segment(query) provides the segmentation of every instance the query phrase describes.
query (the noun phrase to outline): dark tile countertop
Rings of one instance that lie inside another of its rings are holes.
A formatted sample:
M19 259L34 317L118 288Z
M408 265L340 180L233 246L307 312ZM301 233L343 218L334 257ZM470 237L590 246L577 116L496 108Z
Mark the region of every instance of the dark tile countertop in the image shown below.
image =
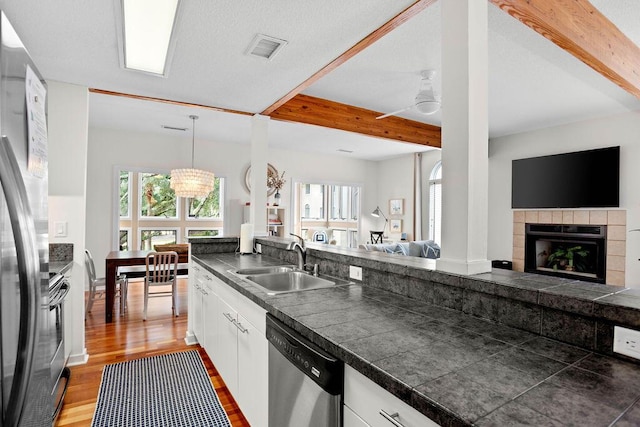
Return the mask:
M49 270L50 276L54 274L64 274L71 269L73 265L73 261L69 261L50 261L49 264Z
M50 276L57 274L64 274L72 268L73 260L73 243L49 243L49 272Z
M195 255L194 260L216 276L287 324L441 425L505 426L510 425L561 426L636 426L640 425L640 365L595 353L534 334L481 319L456 311L360 284L348 284L331 288L269 296L249 283L231 274L227 270L265 265L282 264L280 260L263 256L220 253Z

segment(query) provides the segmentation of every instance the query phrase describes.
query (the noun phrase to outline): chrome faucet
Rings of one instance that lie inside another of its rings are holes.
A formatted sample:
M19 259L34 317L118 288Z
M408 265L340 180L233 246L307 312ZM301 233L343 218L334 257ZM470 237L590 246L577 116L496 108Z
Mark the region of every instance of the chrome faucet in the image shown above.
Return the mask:
M298 256L298 269L304 270L306 262L306 249L304 245L304 239L300 236L293 233L289 234L300 239L300 243L294 241L288 244L287 250L297 251Z

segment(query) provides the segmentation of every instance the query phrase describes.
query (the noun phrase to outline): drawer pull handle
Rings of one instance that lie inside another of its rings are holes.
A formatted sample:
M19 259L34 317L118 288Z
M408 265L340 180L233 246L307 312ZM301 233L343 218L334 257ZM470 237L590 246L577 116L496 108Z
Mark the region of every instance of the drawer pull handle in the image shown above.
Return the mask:
M235 323L235 319L233 318L232 317L229 313L223 313L223 314L230 322Z
M237 321L236 326L240 331L242 333L248 333L248 329L244 328L240 322L238 322Z
M212 279L209 275L205 275L205 277L208 281L212 281Z
M395 426L398 427L406 427L395 418L399 418L399 413L397 412L390 414L384 410L380 410L379 414L381 415Z

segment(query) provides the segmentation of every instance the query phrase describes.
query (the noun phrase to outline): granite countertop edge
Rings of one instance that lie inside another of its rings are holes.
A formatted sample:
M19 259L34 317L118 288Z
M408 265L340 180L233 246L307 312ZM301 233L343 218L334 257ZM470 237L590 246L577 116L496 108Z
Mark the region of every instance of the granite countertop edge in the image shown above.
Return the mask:
M326 351L334 355L388 391L442 426L472 426L473 424L454 413L449 411L437 402L430 399L365 359L347 349L273 306L268 300L269 296L265 293L229 272L237 267L214 258L220 254L206 254L204 255L192 255L194 261L231 287L267 311L288 326L292 328L314 343L318 345ZM283 264L280 260L264 258L264 265L270 265ZM362 286L358 284L350 286Z
M242 264L254 266L265 265L281 265L282 260L261 255L253 255L249 259L237 254L233 259L228 258L229 254L214 254L192 255L193 261L253 302L302 335L335 356L432 420L443 426L469 426L490 422L493 409L478 416L471 415L465 410L460 411L450 402L438 401L440 394L425 393L422 385L413 385L409 383L413 380L403 374L396 376L382 367L377 359L366 360L366 352L359 354L358 350L351 351L349 341L331 338L306 318L302 320L305 314L296 310L298 304L312 305L304 302L306 297L302 296L299 304L297 296L293 298L295 302L290 305L284 304L278 296L272 297L232 272ZM370 298L376 299L375 295L364 294L365 289L371 292L383 292L383 302L404 310L402 302L406 302L406 298L386 291L380 291L360 283L343 281L346 295L353 293L360 295L365 299ZM621 411L617 419L630 416L633 423L640 414L640 394L632 405ZM582 371L579 363L588 357L584 356L572 362L561 361L567 370ZM544 340L543 336L522 332L533 336L518 344L513 342L508 346L514 350L521 350L520 346L528 340L536 341L535 336ZM513 331L513 328L497 324L501 332ZM640 380L640 368L633 367L633 376ZM465 396L473 404L475 395ZM624 381L614 380L620 385L624 385ZM472 316L459 313L465 317L471 318ZM305 295L305 291L295 295ZM448 323L444 317L441 322ZM583 353L595 354L585 350ZM500 405L508 406L508 402ZM570 418L565 421L571 423ZM496 417L503 416L504 412Z
M49 264L49 273L61 274L65 274L66 273L73 267L73 260L68 260L70 261L50 261Z

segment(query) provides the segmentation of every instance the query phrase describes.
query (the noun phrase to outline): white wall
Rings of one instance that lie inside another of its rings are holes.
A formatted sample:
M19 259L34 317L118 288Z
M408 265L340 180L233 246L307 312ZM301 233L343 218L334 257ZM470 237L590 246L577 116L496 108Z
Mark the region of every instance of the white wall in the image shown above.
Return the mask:
M621 149L620 180L620 209L627 209L627 230L640 228L640 191L637 186L640 181L640 140L640 111L617 116L549 128L541 130L497 138L490 141L489 168L489 226L488 259L512 259L512 225L513 221L511 205L511 163L513 159L570 152L619 145ZM626 256L626 286L632 288L640 288L640 232L628 233Z
M170 171L173 167L190 165L190 136L182 137L135 133L98 128L89 128L89 139L87 190L87 221L86 244L96 260L103 259L113 246L112 214L114 210L113 202L114 180L116 166L126 168L144 168ZM281 205L291 207L291 183L296 180L316 180L363 185L362 212L370 212L375 208L377 193L377 163L368 161L351 159L344 156L326 156L297 151L270 149L267 161L276 167L279 172L286 171L287 182L281 194ZM250 197L244 186L245 172L250 163L250 145L196 140L198 155L196 166L214 171L217 176L226 177L225 235L238 235L243 221L243 207ZM104 262L95 262L98 275L104 275Z
M71 280L71 289L65 304L65 326L67 343L71 345L70 364L81 363L86 360L84 317L84 297L85 279L84 258L85 236L85 194L88 116L88 88L64 83L49 81L48 86L48 130L49 152L49 243L72 243L74 248L74 264ZM67 222L67 237L54 237L53 224L57 221Z

